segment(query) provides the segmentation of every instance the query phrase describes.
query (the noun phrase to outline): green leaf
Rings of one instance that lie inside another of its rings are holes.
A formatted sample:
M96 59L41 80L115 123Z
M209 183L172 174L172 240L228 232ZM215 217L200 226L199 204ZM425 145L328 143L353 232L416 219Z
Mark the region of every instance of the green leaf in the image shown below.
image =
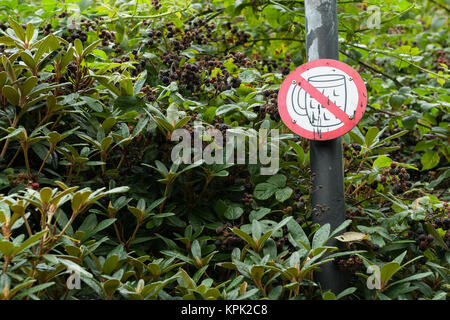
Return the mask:
M94 111L97 112L102 112L103 110L104 105L98 100L87 96L83 96L79 98L87 103L86 104Z
M287 224L287 227L289 231L289 233L295 241L300 241L308 246L309 246L309 240L307 236L299 224L294 220L290 220ZM296 243L292 245L296 245L299 243Z
M0 240L0 251L5 257L9 257L13 256L15 251L15 247L10 241L6 240L2 240L1 242Z
M373 164L373 168L377 167L380 168L389 167L390 165L393 161L392 159L386 156L382 155L375 160Z
M117 266L119 261L119 257L117 254L113 254L107 258L104 263L102 270L104 274L109 275L112 273Z
M278 187L281 188L285 186L286 185L286 181L287 179L285 175L280 174L276 174L268 179L267 182L273 184Z
M26 39L29 43L33 37L34 33L34 25L30 22L29 22L26 27Z
M36 66L36 64L32 56L25 51L22 51L20 54L20 56L23 62L32 70L34 70Z
M315 233L312 242L312 249L315 249L325 245L326 241L327 241L330 234L330 224L327 223L319 228Z
M254 81L261 76L258 71L249 69L242 72L239 75L240 80L245 83L250 83Z
M20 98L18 93L16 89L11 86L7 85L5 85L2 89L2 93L13 106L18 106L19 104L19 100Z
M231 231L245 241L250 245L253 247L257 246L256 245L255 241L252 238L252 237L243 231L237 228L235 228Z
M224 213L225 218L226 218L230 220L234 220L240 218L244 212L243 209L237 206L229 206Z
M404 96L400 95L393 95L389 100L390 105L395 109L397 109L401 107L403 103L406 99Z
M201 253L201 248L199 243L198 240L194 240L192 243L191 248L191 252L194 259L199 258L199 260L202 256Z
M400 264L397 262L390 262L386 264L385 264L381 267L380 274L380 280L382 284L386 284L393 275L398 272L401 268Z
M431 169L438 165L440 161L439 153L432 150L428 150L421 158L422 167L422 171L426 170Z
M43 230L31 236L26 240L22 243L16 251L16 254L27 249L37 243L48 231L49 230Z
M113 141L113 138L110 136L106 137L101 141L101 150L104 151L108 150L111 145Z
M44 203L49 203L52 195L52 189L48 187L44 187L46 188L41 189L40 194L41 202Z
M16 35L20 40L25 41L25 32L21 25L18 24L15 20L10 17L9 18L9 23L11 27Z
M373 142L374 142L377 135L379 131L380 130L376 127L370 127L365 136L365 142L366 146L371 146Z
M107 279L103 284L103 288L105 292L108 297L112 297L113 295L120 286L121 284L119 280L117 279Z
M35 88L38 81L38 78L34 76L30 76L32 77L28 77L20 88L20 90L21 96L25 97L26 96Z
M181 275L181 279L183 280L184 286L185 288L190 289L194 289L196 288L196 284L195 283L189 275L188 275L181 267L179 271Z
M262 224L257 220L253 220L252 223L252 236L258 239L261 237L262 229Z
M276 191L277 190L277 186L271 183L261 183L255 186L254 195L256 199L261 200L266 200L272 196Z
M75 39L74 46L75 49L77 54L78 54L78 56L82 57L83 51L83 45L80 39Z
M293 191L290 187L286 187L282 189L278 189L275 193L275 195L276 199L280 202L283 202L291 197Z
M331 291L327 291L322 294L323 301L324 300L337 300L337 298Z
M351 287L349 288L348 288L344 290L340 293L338 294L336 298L339 300L340 299L355 292L358 289L355 287Z
M365 139L361 132L357 126L355 126L352 130L348 132L348 133L352 140L356 142L356 143L360 145L364 145L365 141Z

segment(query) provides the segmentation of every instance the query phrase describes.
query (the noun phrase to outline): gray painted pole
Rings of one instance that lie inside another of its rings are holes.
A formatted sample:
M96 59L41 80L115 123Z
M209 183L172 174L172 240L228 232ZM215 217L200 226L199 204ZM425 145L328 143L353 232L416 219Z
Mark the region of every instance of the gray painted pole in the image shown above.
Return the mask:
M312 189L311 202L313 213L313 221L321 225L329 223L332 231L345 220L344 182L341 138L324 141L310 141L310 158L313 184ZM305 0L306 34L306 52L308 61L320 59L339 59L338 46L337 5L336 0ZM322 272L318 273L316 277L323 289L329 289L337 294L348 287L346 278L333 263L328 263L322 266ZM337 241L333 238L327 245L337 245Z

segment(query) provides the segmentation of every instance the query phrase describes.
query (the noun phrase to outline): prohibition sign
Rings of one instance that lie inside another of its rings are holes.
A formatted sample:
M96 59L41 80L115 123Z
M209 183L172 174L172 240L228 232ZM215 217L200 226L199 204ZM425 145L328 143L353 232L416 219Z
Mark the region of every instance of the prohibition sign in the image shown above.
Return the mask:
M330 140L343 135L352 129L360 120L364 113L367 101L367 92L364 82L356 70L346 64L336 60L326 59L319 59L307 63L300 66L288 75L282 84L278 96L278 108L282 120L290 130L303 137L313 140Z

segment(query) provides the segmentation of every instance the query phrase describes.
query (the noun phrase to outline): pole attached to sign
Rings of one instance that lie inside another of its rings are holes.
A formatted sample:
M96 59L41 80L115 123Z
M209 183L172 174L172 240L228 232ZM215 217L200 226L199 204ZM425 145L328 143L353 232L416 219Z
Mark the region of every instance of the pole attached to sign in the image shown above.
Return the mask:
M345 220L344 182L341 138L323 141L310 140L310 159L313 183L311 201L313 212L313 221L322 225L330 222L332 231ZM319 59L339 59L338 44L337 5L336 0L305 0L306 34L306 46L307 60L311 61ZM317 278L323 289L329 289L335 293L339 293L347 287L345 278L333 263L328 263L322 266L322 272L317 273ZM328 245L337 245L333 238Z

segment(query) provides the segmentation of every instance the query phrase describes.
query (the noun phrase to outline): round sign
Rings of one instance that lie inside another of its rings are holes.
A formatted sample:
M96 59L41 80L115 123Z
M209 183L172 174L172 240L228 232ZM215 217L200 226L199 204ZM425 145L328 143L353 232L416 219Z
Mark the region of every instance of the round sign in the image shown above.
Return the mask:
M367 102L367 93L365 85L359 74L351 67L337 60L319 59L301 65L288 75L281 85L278 96L278 107L281 118L290 130L303 137L313 140L330 140L343 135L352 129L362 118Z

